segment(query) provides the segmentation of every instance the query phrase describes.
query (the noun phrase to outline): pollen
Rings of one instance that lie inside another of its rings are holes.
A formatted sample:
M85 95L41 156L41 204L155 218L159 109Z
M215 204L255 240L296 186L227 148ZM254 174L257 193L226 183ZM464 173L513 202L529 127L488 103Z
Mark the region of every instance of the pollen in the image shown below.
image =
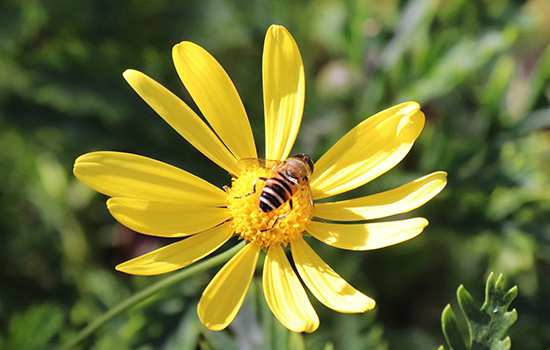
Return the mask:
M228 199L228 206L232 214L232 221L236 235L248 242L252 242L263 248L267 248L274 244L279 244L285 246L290 242L304 234L305 228L311 217L313 209L310 188L306 185L301 185L292 198L292 209L288 200L278 208L270 212L266 213L260 209L259 200L264 184L263 178L268 178L272 176L272 169L256 166L244 170L239 176L232 179L232 187L226 188Z

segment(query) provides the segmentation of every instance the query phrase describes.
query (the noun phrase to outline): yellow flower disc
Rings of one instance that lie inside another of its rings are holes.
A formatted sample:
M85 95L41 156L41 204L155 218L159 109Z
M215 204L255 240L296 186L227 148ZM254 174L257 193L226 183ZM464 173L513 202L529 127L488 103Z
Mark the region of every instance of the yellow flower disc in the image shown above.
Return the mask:
M232 179L232 187L226 189L228 197L228 207L232 214L235 233L248 242L253 242L263 248L267 248L274 244L285 245L303 234L304 230L312 215L313 209L310 188L306 185L299 186L298 190L292 197L292 209L288 201L273 211L266 213L259 208L259 199L265 182L260 178L268 178L272 176L272 169L259 166L245 168L238 177ZM254 184L257 185L254 193Z

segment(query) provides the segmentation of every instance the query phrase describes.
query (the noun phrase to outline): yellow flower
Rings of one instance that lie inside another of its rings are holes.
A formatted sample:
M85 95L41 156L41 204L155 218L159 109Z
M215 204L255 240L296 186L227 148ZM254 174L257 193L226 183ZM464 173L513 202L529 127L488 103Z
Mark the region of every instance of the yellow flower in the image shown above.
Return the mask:
M173 48L173 58L177 73L206 120L208 125L180 99L148 76L135 70L126 70L123 75L132 88L169 124L191 144L232 176L231 186L223 190L183 170L146 157L121 152L92 152L79 157L75 162L74 173L81 181L111 198L107 202L108 209L117 221L137 232L160 237L189 237L118 265L117 270L136 275L155 275L182 268L210 254L234 236L246 241L246 245L219 271L204 291L198 305L198 317L211 330L222 330L235 318L252 279L261 250L266 252L263 274L263 288L267 303L277 319L290 330L297 332L312 332L319 326L319 320L301 283L288 260L285 249L289 249L301 280L321 303L339 312L358 313L374 309L375 301L353 288L318 256L303 237L307 233L330 246L351 250L367 250L381 248L410 239L420 234L428 222L423 218L371 223L356 223L410 211L424 204L442 190L446 183L446 172L435 172L391 190L350 200L317 203L310 201L329 197L357 188L391 169L405 157L423 128L424 116L416 102L406 102L380 112L362 122L344 136L316 162L308 186L302 186L292 197L292 207L288 201L279 208L266 213L259 209L258 197L262 190L262 178L271 176L271 168L258 163L242 161L257 158L256 148L248 118L235 86L221 66L206 50L190 42L182 42ZM263 88L266 150L265 159L283 161L289 156L300 126L304 101L305 81L302 59L294 39L284 27L275 25L267 31L263 54ZM260 184L254 193L254 183Z

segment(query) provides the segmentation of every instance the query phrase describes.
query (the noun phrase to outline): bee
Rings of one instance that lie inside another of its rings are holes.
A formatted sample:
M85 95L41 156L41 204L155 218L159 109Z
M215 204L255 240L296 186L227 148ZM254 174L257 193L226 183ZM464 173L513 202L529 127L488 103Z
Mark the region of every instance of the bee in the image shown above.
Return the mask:
M309 186L309 178L313 171L313 163L310 157L306 154L299 153L290 157L273 168L272 177L261 179L264 180L264 186L259 198L259 207L263 212L267 213L279 208L288 201L292 210L292 196L303 186Z
M292 196L304 186L309 186L309 178L313 171L314 166L310 157L306 154L299 153L292 156L281 162L255 159L249 159L245 160L250 166L250 161L254 162L256 165L261 164L266 167L271 169L272 177L260 177L259 180L265 181L259 197L259 209L266 214L279 208L284 204L288 202L291 210L292 208ZM254 183L252 191L248 195L256 194L256 183Z

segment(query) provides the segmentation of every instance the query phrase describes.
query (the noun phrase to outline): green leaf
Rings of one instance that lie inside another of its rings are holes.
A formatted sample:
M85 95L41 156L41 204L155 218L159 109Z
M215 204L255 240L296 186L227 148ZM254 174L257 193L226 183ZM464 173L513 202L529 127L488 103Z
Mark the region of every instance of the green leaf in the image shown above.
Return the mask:
M48 349L52 347L51 341L55 335L59 332L63 323L63 315L62 311L58 306L49 304L31 306L31 307L22 313L15 315L11 320L9 324L9 331L6 344L6 349L16 349L20 350L33 349Z
M470 294L462 284L457 290L457 298L460 311L467 329L461 329L452 306L448 304L444 309L441 316L442 328L448 350L508 350L511 346L511 339L505 335L517 319L517 313L515 309L508 311L510 305L517 295L518 291L517 285L506 290L503 274L496 276L491 272L487 279L484 304L479 309Z
M525 113L533 109L537 100L541 94L543 94L547 86L547 83L550 78L550 44L546 46L544 51L540 57L530 77L530 93L528 96L523 112Z
M432 0L422 0L418 1L408 1L403 10L401 16L395 35L385 48L381 55L382 64L386 70L392 69L402 58L404 53L409 49L414 48L417 43L417 39L420 34L428 28L432 21L438 6L438 1Z
M289 349L302 350L306 350L303 337L300 333L297 333L291 332L289 338Z
M168 340L164 345L162 349L165 350L191 350L196 349L201 331L201 326L196 316L196 307L190 307L184 314L176 331Z
M487 84L480 90L480 101L482 106L486 109L492 112L497 112L501 107L508 87L516 68L516 63L512 57L508 55L504 55L497 59L488 80Z
M362 315L337 315L335 318L336 323L334 327L336 334L335 340L335 349L356 349L363 348L373 350L388 350L388 345L384 338L384 333L383 328L376 320L376 313L373 312Z
M517 27L511 26L500 31L490 31L477 38L472 38L466 37L457 42L454 46L450 48L423 78L415 81L409 86L402 89L398 101L402 101L413 96L417 100L423 103L430 100L443 96L451 91L469 77L474 75L488 62L498 54L510 47L515 42L517 35Z
M442 323L442 328L445 339L450 350L460 350L467 349L465 342L463 338L462 333L459 328L457 320L453 310L449 303L443 310L441 319Z
M238 348L234 340L228 333L222 332L211 331L203 327L203 335L207 343L201 343L201 348L206 349L218 349L237 350Z
M550 108L542 108L531 112L527 115L525 119L524 118L518 127L518 132L521 134L527 134L539 130L550 128Z

